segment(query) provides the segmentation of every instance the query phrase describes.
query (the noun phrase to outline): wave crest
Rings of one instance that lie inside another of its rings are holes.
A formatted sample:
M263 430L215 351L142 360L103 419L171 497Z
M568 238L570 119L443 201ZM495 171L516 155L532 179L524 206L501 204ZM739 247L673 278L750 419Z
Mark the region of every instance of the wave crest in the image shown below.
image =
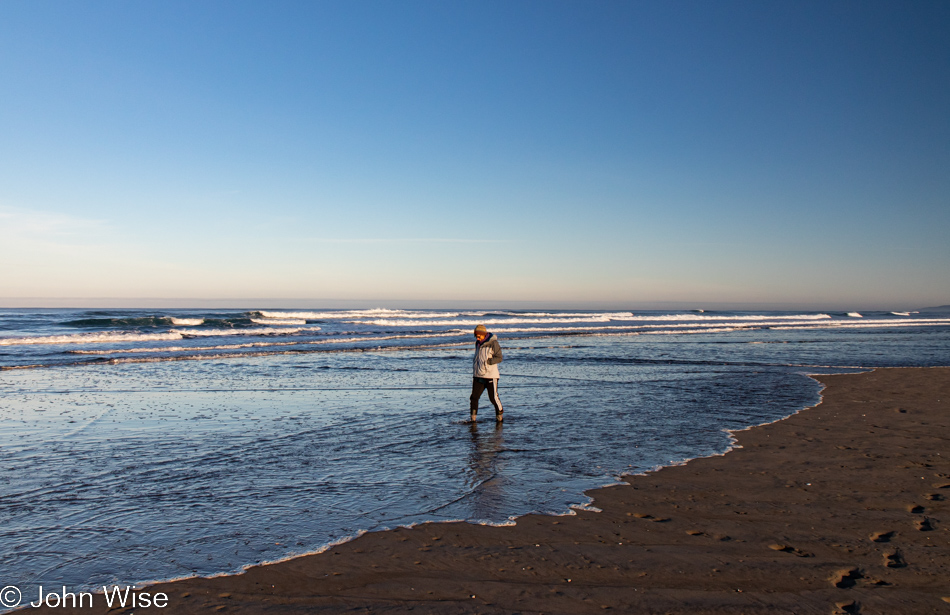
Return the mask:
M117 332L104 332L28 337L16 337L0 338L0 346L30 345L85 344L134 342L155 341L172 341L200 337L237 336L260 336L287 335L307 331L320 331L320 326L284 328L273 328L267 327L243 329L210 329L202 330L198 329L182 330L173 329L167 332L157 333Z

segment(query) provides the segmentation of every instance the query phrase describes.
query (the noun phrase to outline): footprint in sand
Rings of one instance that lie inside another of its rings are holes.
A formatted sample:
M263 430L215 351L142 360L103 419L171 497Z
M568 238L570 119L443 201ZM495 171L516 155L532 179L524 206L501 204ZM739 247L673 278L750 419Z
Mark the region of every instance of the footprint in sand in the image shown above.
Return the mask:
M836 610L833 612L836 614L855 614L859 612L859 605L853 600L843 600L835 603Z
M835 571L829 579L834 587L842 588L846 588L854 586L857 580L862 578L863 576L858 568L846 568Z
M941 494L933 493L929 493L924 495L924 496L927 500L934 501L939 501L943 499L943 497Z
M915 528L919 531L932 531L934 528L932 524L931 519L927 518L922 519L924 520L918 520L914 522Z
M885 543L890 541L896 533L893 531L887 531L885 532L874 532L870 534L869 538L872 542L881 543Z
M892 568L899 568L904 567L907 565L898 549L893 551L885 552L883 555L885 567Z
M909 504L906 508L907 511L914 514L919 514L924 512L924 507L920 505L914 504Z
M813 554L793 547L789 545L777 543L775 544L770 544L769 548L775 551L791 553L799 557L813 557Z

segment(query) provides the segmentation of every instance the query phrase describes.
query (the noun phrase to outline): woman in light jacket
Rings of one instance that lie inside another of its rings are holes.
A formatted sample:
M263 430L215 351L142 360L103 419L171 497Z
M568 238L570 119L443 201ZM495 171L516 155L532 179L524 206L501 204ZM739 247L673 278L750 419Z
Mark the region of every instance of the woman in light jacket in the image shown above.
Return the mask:
M502 351L495 335L488 332L484 325L478 325L474 331L476 342L473 366L473 385L470 400L471 421L476 421L479 399L483 391L487 388L490 401L495 409L495 417L497 422L503 421L503 408L498 396L499 371L497 366L503 359Z

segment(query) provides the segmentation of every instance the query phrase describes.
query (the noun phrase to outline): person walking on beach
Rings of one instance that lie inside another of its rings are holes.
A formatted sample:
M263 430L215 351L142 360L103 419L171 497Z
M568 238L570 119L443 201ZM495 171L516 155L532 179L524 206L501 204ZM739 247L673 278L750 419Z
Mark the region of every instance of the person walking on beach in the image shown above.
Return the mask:
M484 325L478 325L474 331L476 341L473 365L473 383L470 401L471 421L476 422L479 399L483 391L487 388L489 398L495 410L495 417L497 422L503 421L503 408L498 396L498 384L500 376L497 364L503 361L502 350L495 335L488 332Z

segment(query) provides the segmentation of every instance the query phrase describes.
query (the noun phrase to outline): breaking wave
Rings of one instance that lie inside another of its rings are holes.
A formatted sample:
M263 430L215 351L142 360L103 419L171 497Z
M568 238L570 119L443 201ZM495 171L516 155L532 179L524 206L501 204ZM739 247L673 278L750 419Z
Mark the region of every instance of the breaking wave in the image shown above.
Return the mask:
M109 331L84 334L75 334L29 337L16 337L0 338L0 346L59 344L120 343L125 342L160 341L171 341L199 337L234 336L234 335L251 336L286 335L307 331L317 331L321 328L317 326L310 327L238 329L174 330L159 333L115 332Z
M606 313L567 318L551 317L526 318L522 317L440 320L434 320L422 322L417 320L351 320L351 324L367 324L381 326L416 326L423 324L434 326L473 326L477 325L542 324L621 322L640 323L652 322L667 323L681 322L698 323L705 322L714 323L747 321L751 323L764 322L802 321L809 322L831 319L832 317L826 314L814 315L787 315L773 316L757 315L721 316L690 314L655 316L640 316L620 317L616 314Z
M175 318L170 318L172 325L179 326L199 326L205 323L204 318Z
M180 332L171 331L162 333L97 332L99 333L58 335L31 337L16 337L0 338L0 346L55 344L77 344L100 343L159 341L179 340L184 339Z
M464 315L478 315L474 313L454 312L433 312L406 310L393 310L381 308L362 310L347 310L327 312L303 311L257 311L251 313L252 318L273 319L335 320L373 318L378 319L387 318L415 318L422 319L445 318L454 318Z
M433 326L473 326L479 324L536 324L580 322L620 322L731 321L782 320L807 321L832 319L829 314L800 314L778 315L749 314L735 315L700 313L662 314L635 314L631 312L512 312L508 311L492 312L434 312L403 310L372 309L368 310L348 310L331 312L258 311L251 314L253 322L273 322L280 319L325 320L341 320L356 324L384 326L415 326L422 324Z

